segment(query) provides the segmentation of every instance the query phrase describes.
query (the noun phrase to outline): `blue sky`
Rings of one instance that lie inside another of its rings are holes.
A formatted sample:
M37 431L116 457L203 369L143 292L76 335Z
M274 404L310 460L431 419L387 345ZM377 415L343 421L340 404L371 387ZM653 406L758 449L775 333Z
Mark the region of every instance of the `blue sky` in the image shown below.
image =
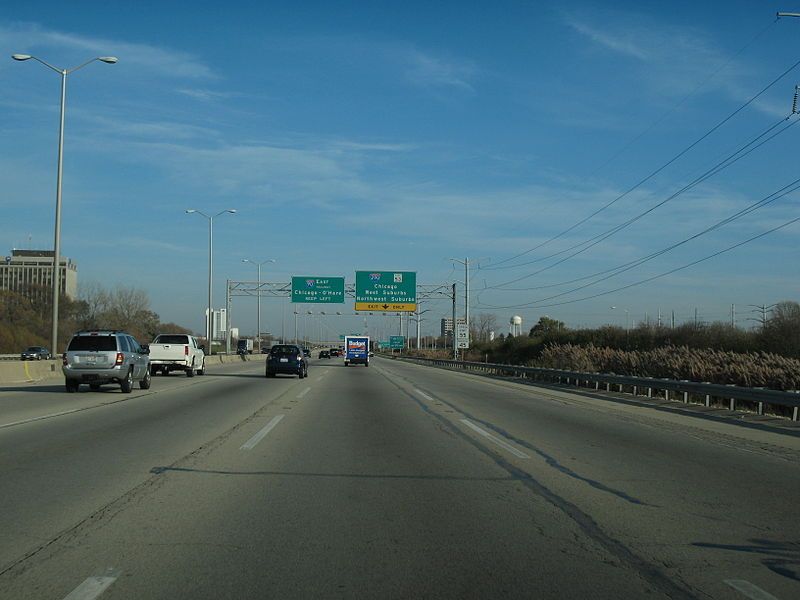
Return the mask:
M800 5L769 2L673 2L667 12L661 2L599 2L394 3L232 2L225 4L198 2L154 3L31 2L0 9L0 105L0 255L15 247L52 246L59 77L38 64L11 61L10 53L29 53L66 68L98 55L118 55L118 65L93 64L68 78L62 253L78 262L80 282L135 285L149 291L153 309L163 317L201 331L206 295L207 224L183 210L239 210L215 222L215 300L224 301L224 279L255 280L255 269L240 259L277 260L264 268L264 280L287 281L291 275L343 275L352 283L355 269L415 270L421 284L464 280L447 259L470 256L484 267L472 273L472 311L496 313L502 331L512 313L524 316L526 328L545 313L575 326L624 322L624 308L634 321L674 310L679 323L698 311L703 320L726 319L733 302L743 325L750 305L798 298L798 225L792 225L717 258L649 283L587 300L557 304L616 289L686 264L800 216L796 193L619 276L548 302L542 299L576 286L549 287L626 263L690 236L797 178L796 141L800 128L791 128L731 166L584 253L537 275L530 274L556 259L524 265L594 237L655 204L789 114L800 66L684 156L591 220L520 259L497 264L546 241L615 198L676 155L799 59L800 19L774 19L776 10L800 10ZM234 304L234 323L246 332L255 330L255 301L243 298ZM281 301L264 300L265 329L280 331ZM450 308L442 301L431 306L429 330ZM352 330L359 317L326 322L331 329Z

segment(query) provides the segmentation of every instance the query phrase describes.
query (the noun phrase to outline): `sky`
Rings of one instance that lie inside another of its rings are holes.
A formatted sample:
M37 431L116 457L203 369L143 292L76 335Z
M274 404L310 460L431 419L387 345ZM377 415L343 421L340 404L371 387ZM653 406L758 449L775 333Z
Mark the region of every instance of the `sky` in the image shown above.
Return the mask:
M31 54L64 69L98 56L118 56L118 64L92 63L68 76L63 189L62 254L77 262L79 282L144 288L160 318L202 331L207 296L208 221L184 211L237 209L214 220L214 304L224 306L225 280L256 281L256 267L241 260L264 261L262 281L287 282L291 276L344 276L352 284L355 270L416 270L419 284L458 284L462 313L464 269L450 258L470 259L470 312L494 314L503 333L512 314L523 316L525 331L544 314L578 327L664 319L728 321L734 304L739 326L754 326L752 306L798 299L800 229L796 191L706 233L702 232L799 178L792 98L800 77L800 18L775 18L776 11L800 11L800 3L750 1L664 2L241 2L194 2L28 2L0 9L0 199L0 256L15 248L52 248L60 77L37 62L11 61L11 53ZM262 330L293 330L292 307L271 297L262 301ZM347 333L362 323L348 300L341 316L305 317L308 327ZM243 333L256 333L256 299L235 298L230 317ZM448 301L429 302L422 333L437 333L440 318L451 313ZM397 318L369 316L374 335L384 336ZM679 269L723 250L719 256Z

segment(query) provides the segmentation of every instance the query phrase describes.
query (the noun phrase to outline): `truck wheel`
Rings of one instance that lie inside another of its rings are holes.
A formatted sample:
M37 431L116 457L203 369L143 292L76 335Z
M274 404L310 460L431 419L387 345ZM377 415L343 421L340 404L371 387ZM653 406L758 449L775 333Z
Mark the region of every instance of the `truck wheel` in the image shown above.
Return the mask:
M197 371L197 375L201 375L199 376L205 375L205 360L203 359L201 366L201 368Z
M65 382L66 392L69 393L73 393L78 392L79 387L79 383L78 382L73 380L67 379Z
M365 365L365 367L369 367L369 362L366 362Z
M154 376L158 374L159 370L160 370L158 366L154 365L149 366L149 370L152 376Z
M143 390L148 390L151 386L151 375L149 370L147 371L146 371L144 379L140 380L139 384L139 388Z
M99 391L101 386L100 385L100 384L93 383L89 385L91 391Z
M164 376L168 376L170 373L169 369L167 366L163 366L162 369L162 375Z
M124 380L120 382L121 391L126 394L131 392L133 388L133 374L131 368L128 372Z
M187 378L188 377L194 377L195 373L194 362L194 360L191 365L186 371Z

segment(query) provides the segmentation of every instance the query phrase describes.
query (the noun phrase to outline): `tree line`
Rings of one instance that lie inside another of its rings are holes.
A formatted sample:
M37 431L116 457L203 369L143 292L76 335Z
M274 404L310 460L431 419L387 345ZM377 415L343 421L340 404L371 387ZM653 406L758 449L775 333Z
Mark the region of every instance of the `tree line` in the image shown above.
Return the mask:
M127 331L142 343L150 342L157 333L192 333L188 330L174 323L162 323L158 314L151 309L148 294L141 289L121 285L113 288L106 288L98 284L89 284L82 287L76 300L62 295L59 301L59 349L51 349L54 353L62 351L74 332L83 329L113 329ZM49 347L52 324L51 318L52 306L49 294L42 290L27 290L25 294L0 290L0 354L17 353L31 345Z

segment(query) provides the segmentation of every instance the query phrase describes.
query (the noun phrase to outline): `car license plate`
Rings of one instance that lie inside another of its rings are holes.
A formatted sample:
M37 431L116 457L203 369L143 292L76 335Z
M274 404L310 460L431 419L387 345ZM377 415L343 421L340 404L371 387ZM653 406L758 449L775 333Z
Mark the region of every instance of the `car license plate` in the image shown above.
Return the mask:
M280 362L285 363L289 363L288 358L280 358Z
M97 357L95 356L88 356L87 358L86 356L87 363L91 363L92 364L97 362Z

